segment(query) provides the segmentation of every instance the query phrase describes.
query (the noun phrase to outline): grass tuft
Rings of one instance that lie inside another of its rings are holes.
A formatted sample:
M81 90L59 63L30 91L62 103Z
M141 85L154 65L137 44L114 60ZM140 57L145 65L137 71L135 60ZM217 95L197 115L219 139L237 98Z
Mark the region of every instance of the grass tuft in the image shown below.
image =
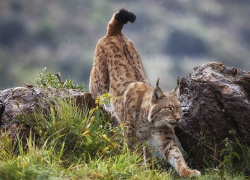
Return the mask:
M146 165L140 152L135 151L131 152L127 147L126 143L123 139L121 127L112 127L109 121L109 117L102 112L98 105L96 108L84 111L76 106L73 101L57 100L49 109L46 116L39 110L32 115L33 120L28 122L32 130L26 144L27 147L24 148L21 140L17 139L14 141L10 138L7 132L2 132L0 140L0 180L39 179L99 179L132 179L136 180L145 179L151 180L152 179L180 179L173 170L169 171L158 167L155 163L155 158ZM237 144L233 146L230 141L227 141L229 147L237 146L240 151L239 159L231 158L220 166L213 169L204 169L204 173L199 179L203 180L218 179L237 179L242 180L248 178L250 157L250 149L248 145L244 144L237 138ZM229 148L222 153L222 158L234 154L235 148ZM236 160L242 162L242 165L233 170ZM33 134L37 134L35 139ZM105 102L102 99L101 103Z
M74 101L56 100L45 113L39 109L28 117L20 116L20 121L25 124L31 127L30 135L25 144L20 138L12 139L7 132L1 132L0 141L0 180L53 180L105 179L116 180L124 179L133 180L149 180L182 179L172 170L169 171L163 168L159 161L154 159L145 163L140 151L139 153L140 146L136 150L132 152L128 149L121 132L121 127L112 127L110 123L110 117L103 113L100 107L104 104L109 103L111 99L110 94L106 94L96 99L96 107L92 109L81 109L77 107ZM224 140L225 149L221 151L220 166L209 163L214 161L209 155L202 160L204 164L203 175L196 179L205 180L214 180L218 179L225 180L238 180L249 179L250 171L250 147L239 139L233 131L234 141L227 139ZM78 89L83 92L83 87L75 85L69 80L62 82L59 76L48 73L46 68L43 73L40 73L36 82L38 87L69 88ZM200 153L208 154L205 134L201 131L196 137L200 148Z

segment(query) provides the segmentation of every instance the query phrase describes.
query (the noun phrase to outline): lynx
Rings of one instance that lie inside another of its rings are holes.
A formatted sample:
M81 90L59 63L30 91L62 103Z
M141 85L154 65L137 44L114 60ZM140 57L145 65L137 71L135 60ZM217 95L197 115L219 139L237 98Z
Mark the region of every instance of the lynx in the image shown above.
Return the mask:
M109 92L112 97L121 97L112 103L112 109L116 117L119 122L125 124L124 133L129 142L129 146L133 147L136 142L147 142L157 150L167 162L171 164L181 177L199 176L200 172L197 170L191 170L187 165L175 141L175 137L174 128L178 123L181 118L180 114L181 110L178 98L179 84L172 92L164 93L159 86L159 80L157 81L155 89L150 86L139 55L132 42L121 33L123 26L129 21L133 23L136 19L136 17L133 13L123 9L116 13L115 13L109 23L106 36L99 40L96 47L93 66L90 77L90 91L93 97Z

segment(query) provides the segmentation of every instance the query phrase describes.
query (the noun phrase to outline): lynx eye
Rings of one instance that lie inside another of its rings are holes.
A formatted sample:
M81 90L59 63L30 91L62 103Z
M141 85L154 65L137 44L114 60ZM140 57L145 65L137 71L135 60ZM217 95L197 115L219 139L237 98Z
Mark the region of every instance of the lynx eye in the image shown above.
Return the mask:
M171 111L174 109L170 106L166 107L164 108Z

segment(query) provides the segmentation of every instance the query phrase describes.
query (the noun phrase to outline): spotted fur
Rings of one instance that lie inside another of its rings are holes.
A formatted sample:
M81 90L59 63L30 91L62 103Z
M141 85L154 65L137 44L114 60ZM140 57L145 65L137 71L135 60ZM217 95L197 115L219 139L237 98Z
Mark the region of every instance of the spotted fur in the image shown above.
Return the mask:
M129 21L134 22L136 18L134 14L123 9L114 14L108 25L107 33L105 37L99 40L96 47L94 61L90 79L90 91L93 97L109 92L112 97L121 97L113 103L113 112L119 122L125 124L124 128L125 136L129 142L129 146L133 147L135 143L146 141L155 148L175 169L181 177L199 176L200 172L196 170L191 170L187 165L175 141L175 134L173 129L177 124L180 119L180 103L177 97L179 85L171 92L164 94L159 86L159 80L155 88L154 88L149 85L139 54L136 50L132 42L124 36L121 32L123 25Z

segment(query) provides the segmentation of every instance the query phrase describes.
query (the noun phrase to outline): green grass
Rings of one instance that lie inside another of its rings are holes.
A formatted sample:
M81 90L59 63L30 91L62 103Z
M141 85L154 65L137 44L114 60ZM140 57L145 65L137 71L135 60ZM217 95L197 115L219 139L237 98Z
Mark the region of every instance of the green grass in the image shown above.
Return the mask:
M106 103L110 102L110 96L107 93L98 99L96 108L83 110L76 106L73 101L57 100L51 105L46 114L41 110L38 109L35 113L28 116L23 116L17 117L22 124L28 124L31 128L30 137L24 142L17 137L16 139L10 139L8 132L1 132L0 141L0 180L62 180L97 179L118 180L122 179L135 180L154 180L181 179L172 168L167 169L166 166L162 166L160 161L153 159L145 164L140 150L131 152L127 147L126 141L123 139L121 127L112 127L109 122L110 118L99 107ZM209 156L203 159L206 168L202 169L202 176L196 179L203 180L238 180L249 179L250 167L250 147L239 139L235 133L234 135L236 144L227 139L224 140L225 148L221 153L220 163L216 166L210 163ZM57 77L46 71L40 74L36 85L40 87L69 88L73 87L82 91L82 87L73 85L73 81L68 84L62 84ZM202 133L198 138L200 148L206 148L206 142Z
M102 111L97 107L88 111L83 111L74 105L74 102L68 102L61 100L56 102L56 106L51 106L48 115L44 115L41 111L31 115L33 120L27 121L24 116L25 123L30 125L33 130L30 134L30 138L26 140L28 148L24 148L21 140L16 139L14 144L9 137L7 132L2 132L0 143L0 179L8 180L21 179L158 179L164 179L171 176L168 172L163 172L153 169L148 170L143 164L142 155L138 152L130 152L127 147L122 135L120 126L113 128L108 121L109 117L102 113ZM37 140L33 139L35 133L36 135Z
M0 143L0 180L57 179L129 179L180 179L173 170L160 169L155 163L154 159L145 166L142 156L140 152L132 152L127 148L126 143L123 139L120 127L112 128L109 122L109 117L102 113L98 106L92 110L83 111L77 107L73 102L68 102L61 100L55 103L56 105L50 107L48 115L44 115L39 109L32 117L32 121L25 121L33 128L29 139L27 139L27 149L23 148L22 141L16 139L15 143L10 139L7 132L2 132ZM229 161L217 168L203 170L203 174L199 179L203 180L216 179L248 179L243 171L230 171ZM249 156L250 148L238 142L238 146L242 149L243 162L247 170L249 167ZM38 139L35 142L34 133Z

